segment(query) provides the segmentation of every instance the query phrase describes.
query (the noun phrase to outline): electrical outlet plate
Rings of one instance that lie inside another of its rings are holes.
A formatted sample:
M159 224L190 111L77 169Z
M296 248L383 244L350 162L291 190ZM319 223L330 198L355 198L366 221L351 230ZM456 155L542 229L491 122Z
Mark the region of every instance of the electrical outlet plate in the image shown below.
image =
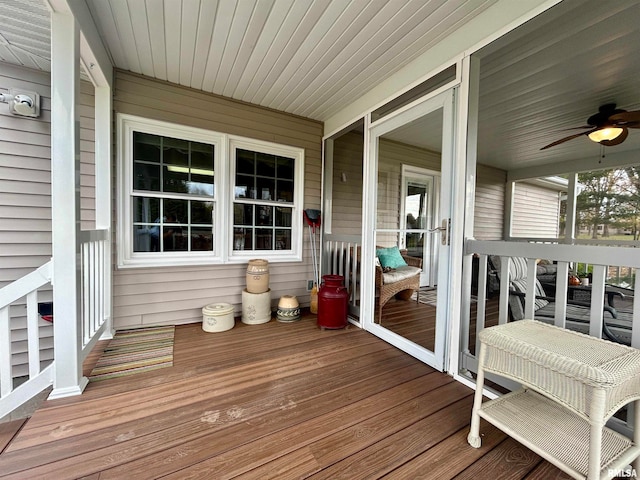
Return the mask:
M314 281L312 280L308 280L307 283L307 291L311 291L313 289Z

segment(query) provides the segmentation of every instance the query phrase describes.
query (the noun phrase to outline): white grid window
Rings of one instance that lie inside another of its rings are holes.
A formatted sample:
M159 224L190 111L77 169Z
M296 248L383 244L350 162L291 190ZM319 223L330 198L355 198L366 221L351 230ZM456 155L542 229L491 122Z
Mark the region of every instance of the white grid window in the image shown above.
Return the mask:
M302 235L302 176L304 153L302 149L248 139L121 114L118 118L119 150L118 189L118 263L120 267L208 264L245 261L259 252L261 257L276 261L301 261Z

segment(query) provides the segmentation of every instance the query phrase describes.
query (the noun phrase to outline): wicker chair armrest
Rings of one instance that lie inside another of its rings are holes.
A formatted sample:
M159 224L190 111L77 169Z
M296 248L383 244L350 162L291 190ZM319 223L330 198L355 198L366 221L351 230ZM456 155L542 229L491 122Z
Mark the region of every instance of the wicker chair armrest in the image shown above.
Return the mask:
M421 268L422 268L422 259L417 257L413 257L408 255L402 255L403 258L407 264L407 265L416 267Z
M383 271L382 267L376 265L375 270L375 287L379 287L384 284L383 283Z

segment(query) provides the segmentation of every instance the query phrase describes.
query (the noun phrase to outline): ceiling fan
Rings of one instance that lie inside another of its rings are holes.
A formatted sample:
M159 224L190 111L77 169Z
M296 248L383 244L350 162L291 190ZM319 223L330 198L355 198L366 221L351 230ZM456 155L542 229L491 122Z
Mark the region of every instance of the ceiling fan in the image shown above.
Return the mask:
M612 146L620 144L628 137L628 128L640 128L640 111L628 111L616 108L616 104L611 103L603 105L599 107L599 112L591 116L587 120L588 125L572 128L575 129L589 129L586 131L565 137L541 148L541 150L547 149L578 137L586 135L593 141L605 146Z

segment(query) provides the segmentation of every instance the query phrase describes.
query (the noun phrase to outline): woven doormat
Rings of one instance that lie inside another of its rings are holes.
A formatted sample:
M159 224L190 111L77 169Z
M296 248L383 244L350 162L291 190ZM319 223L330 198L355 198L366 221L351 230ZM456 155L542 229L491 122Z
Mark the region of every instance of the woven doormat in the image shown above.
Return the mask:
M90 381L96 381L135 374L166 367L173 366L173 351L175 326L155 327L118 331L106 348L96 364L89 377Z

